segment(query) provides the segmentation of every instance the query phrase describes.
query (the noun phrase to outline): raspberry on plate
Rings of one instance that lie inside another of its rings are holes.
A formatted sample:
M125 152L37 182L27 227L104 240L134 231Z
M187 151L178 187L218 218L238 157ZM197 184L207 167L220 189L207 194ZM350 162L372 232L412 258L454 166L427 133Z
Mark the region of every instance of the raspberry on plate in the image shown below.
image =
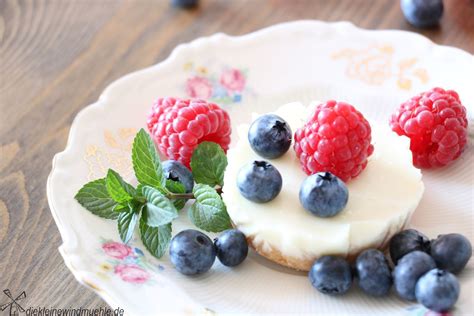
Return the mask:
M349 104L344 102L338 102L331 100L317 106L310 119L306 122L304 126L296 131L294 148L297 156L300 160L303 170L309 175L324 171L328 171L347 182L349 180L358 176L367 164L367 158L372 154L374 149L371 143L371 128L368 122L359 111Z
M400 106L392 115L389 122L392 129L399 135L403 135L410 138L410 146L413 156L413 163L416 168L431 168L445 166L460 156L467 142L467 125L466 108L462 105L458 95L455 91L438 88L433 89L413 97L400 105Z
M227 151L230 142L231 126L230 119L228 113L216 104L199 99L183 99L169 97L165 98L159 98L153 105L147 120L147 126L161 153L170 159L179 161L189 168L190 160L194 150L198 144L204 141L214 142L220 145L224 151Z

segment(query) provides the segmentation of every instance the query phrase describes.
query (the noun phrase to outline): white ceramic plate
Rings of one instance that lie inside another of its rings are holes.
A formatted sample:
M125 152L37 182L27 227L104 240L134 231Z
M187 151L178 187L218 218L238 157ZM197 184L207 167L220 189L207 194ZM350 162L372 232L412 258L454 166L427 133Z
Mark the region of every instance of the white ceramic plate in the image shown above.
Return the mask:
M128 246L121 244L114 222L96 217L81 207L73 198L78 189L89 180L104 176L107 168L111 167L127 175L129 181L137 183L131 172L130 145L136 131L145 125L145 117L154 99L160 96L198 97L212 99L229 111L234 126L250 120L251 112L268 112L287 102L300 101L307 104L312 100L338 99L353 103L369 118L386 122L390 112L412 94L438 86L457 90L471 114L474 103L474 56L458 49L436 45L420 35L399 31L370 31L359 29L346 22L330 24L314 21L301 21L277 25L245 36L235 37L219 34L178 46L168 59L154 66L128 75L110 85L96 102L79 113L73 123L65 151L56 155L47 186L49 205L63 239L60 251L66 263L78 281L93 289L113 307L121 307L130 315L214 313L295 314L303 313L322 314L402 314L423 315L427 310L416 304L403 301L393 295L383 299L370 298L359 291L355 285L347 296L334 298L320 294L312 288L305 275L279 267L252 253L244 264L235 269L226 268L217 262L209 273L198 277L184 277L173 269L167 256L158 261L145 251L138 237ZM473 241L474 150L471 140L468 149L457 162L444 169L424 172L426 191L411 224L434 238L439 233L460 232ZM462 293L454 314L473 314L473 262L461 275ZM174 228L174 233L189 225L184 212Z

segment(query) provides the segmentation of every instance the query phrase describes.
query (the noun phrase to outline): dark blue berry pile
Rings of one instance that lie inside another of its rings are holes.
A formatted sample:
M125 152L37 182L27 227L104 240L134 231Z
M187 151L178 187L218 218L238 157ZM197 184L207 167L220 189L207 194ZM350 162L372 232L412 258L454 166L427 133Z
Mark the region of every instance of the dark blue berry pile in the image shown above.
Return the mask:
M413 229L407 229L393 236L389 243L390 257L394 266L392 272L388 261L382 252L376 249L371 249L361 252L355 262L355 268L351 269L350 264L344 258L335 256L324 256L315 261L309 273L310 282L321 293L332 295L345 294L351 286L354 271L354 277L362 291L371 296L384 296L388 294L392 285L397 295L406 300L417 301L429 309L440 313L449 311L454 305L459 297L460 287L458 280L454 274L462 271L472 255L472 246L467 238L459 234L440 235L437 239L431 241L424 235Z

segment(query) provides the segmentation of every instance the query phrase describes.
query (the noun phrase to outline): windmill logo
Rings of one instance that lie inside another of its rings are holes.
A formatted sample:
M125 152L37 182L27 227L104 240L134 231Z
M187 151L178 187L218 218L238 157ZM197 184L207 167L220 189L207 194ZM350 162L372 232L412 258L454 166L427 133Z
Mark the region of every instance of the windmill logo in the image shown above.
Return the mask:
M6 289L2 292L11 300L9 301L11 302L0 305L0 311L3 311L9 308L9 314L10 316L14 316L19 315L19 312L25 313L25 309L16 301L19 301L27 297L25 291L24 291L19 295L15 298L14 299L9 289Z

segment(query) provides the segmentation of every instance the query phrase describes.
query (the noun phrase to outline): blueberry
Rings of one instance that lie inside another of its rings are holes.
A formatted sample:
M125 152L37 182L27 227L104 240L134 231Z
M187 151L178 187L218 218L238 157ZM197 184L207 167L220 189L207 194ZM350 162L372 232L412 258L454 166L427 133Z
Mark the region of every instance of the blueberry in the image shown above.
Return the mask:
M305 179L302 184L299 193L299 199L304 208L313 214L320 217L331 217L337 215L346 205L348 201L348 189L343 181L329 172L321 172L310 176Z
M217 257L223 265L231 267L236 266L243 262L247 256L248 252L248 246L247 241L245 235L240 231L235 229L231 229L223 232L219 237L215 239L215 245L217 253Z
M309 278L312 285L319 291L325 294L334 295L338 295L346 293L350 289L352 282L352 274L351 267L345 259L335 256L324 256L315 261L309 272Z
M409 300L415 300L415 289L416 283L421 276L430 270L436 268L435 262L427 253L417 250L407 254L399 260L393 271L393 278L395 290L400 297Z
M277 115L271 114L267 114L261 116L254 121L250 127L248 133L248 139L252 148L256 153L265 158L271 159L279 157L288 151L292 140L292 133L290 127L286 121Z
M360 254L357 258L355 266L358 279L359 287L366 293L373 296L383 296L388 294L392 284L392 278L390 268L386 259L383 253L376 249L368 249Z
M413 251L418 250L429 253L430 245L430 241L425 235L414 229L408 229L400 232L394 235L391 239L389 243L390 256L394 264L397 264L398 260L405 255Z
M187 168L181 163L177 161L173 160L169 160L162 162L163 171L166 177L171 180L181 182L185 187L187 193L192 192L194 184L193 177L191 171Z
M186 8L190 8L194 7L198 4L198 0L171 0L172 5L177 7Z
M438 269L433 269L422 276L416 284L416 297L417 301L429 309L438 312L445 312L452 308L458 299L460 291L460 286L456 277L449 272Z
M241 194L247 199L259 203L265 203L275 198L281 190L282 186L282 177L278 170L271 164L265 161L255 161L243 166L239 171L237 178L237 185Z
M466 265L472 255L472 247L470 241L462 235L453 233L453 234L441 235L431 243L431 256L435 261L438 268L454 273L459 273Z
M216 249L211 239L200 231L189 229L180 232L171 240L170 247L170 258L172 263L179 272L186 275L191 275L200 274L208 271L214 263L216 255Z
M401 0L401 8L404 15L407 21L411 24L416 27L422 28L436 26L441 18L443 14L443 0Z

